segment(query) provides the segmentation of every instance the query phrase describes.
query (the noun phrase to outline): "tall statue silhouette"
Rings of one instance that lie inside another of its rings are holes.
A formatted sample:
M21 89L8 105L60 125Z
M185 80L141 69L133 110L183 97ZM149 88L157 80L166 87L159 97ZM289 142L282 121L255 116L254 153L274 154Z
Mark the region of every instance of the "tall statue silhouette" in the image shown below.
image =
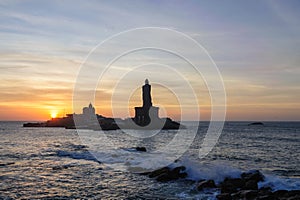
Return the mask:
M148 79L145 80L145 85L142 86L142 94L143 106L141 107L135 107L135 115L134 119L135 123L141 126L145 126L149 124L152 120L152 122L159 120L158 114L159 108L152 105L151 90L151 86Z
M143 104L143 108L149 110L149 109L152 105L151 90L151 84L150 86L149 82L147 78L145 81L145 85L142 88Z

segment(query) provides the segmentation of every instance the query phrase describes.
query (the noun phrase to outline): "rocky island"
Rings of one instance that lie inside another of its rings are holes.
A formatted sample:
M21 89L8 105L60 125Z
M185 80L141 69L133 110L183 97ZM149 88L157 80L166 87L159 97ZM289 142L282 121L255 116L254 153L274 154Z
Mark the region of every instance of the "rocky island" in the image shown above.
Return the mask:
M159 118L159 107L152 106L151 90L151 86L147 78L142 88L142 95L143 105L140 107L135 107L135 116L132 118L121 119L119 118L109 118L95 113L95 109L91 103L90 103L88 107L84 107L82 114L68 114L64 117L60 118L53 118L45 122L29 123L23 124L23 127L64 127L68 129L81 129L106 130L127 129L138 129L142 130L161 129L174 129L185 128L184 126L170 118ZM95 117L97 123L94 123L94 119ZM74 121L76 121L76 126L74 122Z

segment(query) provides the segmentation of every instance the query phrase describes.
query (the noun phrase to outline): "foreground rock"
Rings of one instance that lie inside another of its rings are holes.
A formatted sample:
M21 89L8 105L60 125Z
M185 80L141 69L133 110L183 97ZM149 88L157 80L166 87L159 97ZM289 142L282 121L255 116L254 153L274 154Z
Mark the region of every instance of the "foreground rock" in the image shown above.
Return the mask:
M270 187L258 188L258 182L264 181L265 179L264 175L260 171L256 170L253 170L248 172L242 173L240 178L225 178L223 182L217 184L212 180L202 180L197 183L196 187L199 192L206 189L212 189L219 190L221 194L217 195L217 200L238 200L242 199L247 200L286 200L284 199L293 200L300 200L300 190L296 190L290 191L284 190L272 191ZM178 179L187 177L186 169L184 166L176 167L175 168L165 167L149 172L142 174L151 177L149 178L154 178L158 181L162 182L173 181Z
M264 181L265 178L261 172L257 170L255 170L248 172L241 174L241 178L227 178L218 186L221 190L221 194L217 195L217 199L222 200L232 200L230 199L237 200L241 199L250 200L281 200L286 199L293 200L300 199L300 190L289 191L283 190L272 192L271 188L262 188L258 189L258 182Z
M182 178L186 178L188 173L184 172L186 168L183 166L179 166L181 167L176 167L172 169L173 168L168 167L164 167L157 170L155 170L149 173L148 176L151 178L155 178L157 181L164 182L175 180Z
M254 170L246 173L242 173L241 176L241 178L225 178L225 180L221 183L219 187L220 187L222 193L232 193L236 192L240 190L258 190L258 182L263 181L264 181L264 177L258 170Z
M256 182L263 181L264 181L265 178L262 173L258 170L251 170L253 171L246 172L241 174L242 179L246 180L244 181L248 181L252 180Z
M270 190L264 190L258 189L260 190L241 190L235 193L222 193L218 195L217 194L217 199L220 200L238 200L242 199L249 200L299 200L300 198L300 190L294 190L290 191L284 190L280 190L273 192Z
M225 178L225 179L219 186L221 190L222 193L232 193L236 192L241 189L244 189L245 187L245 180L244 180L240 178Z
M145 147L136 147L135 149L138 151L145 152L147 151Z
M204 181L200 181L197 186L197 189L200 191L204 189L211 188L215 188L217 187L214 181L215 180L202 180Z

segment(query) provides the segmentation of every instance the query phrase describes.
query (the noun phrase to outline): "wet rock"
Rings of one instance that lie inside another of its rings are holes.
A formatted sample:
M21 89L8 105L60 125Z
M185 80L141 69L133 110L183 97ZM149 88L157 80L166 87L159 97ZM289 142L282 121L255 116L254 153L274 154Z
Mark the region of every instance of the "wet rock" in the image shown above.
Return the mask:
M264 181L264 175L258 170L251 170L253 171L246 172L241 174L242 179L244 179L246 181L253 180L257 182Z
M179 174L179 178L185 178L189 175L185 172Z
M263 187L258 190L258 195L257 200L273 200L272 193L272 189L269 187Z
M227 193L223 193L218 195L215 197L219 200L232 200L231 194Z
M135 149L138 151L145 152L147 151L145 147L136 147Z
M288 195L300 195L300 190L292 190L288 192Z
M261 193L266 192L271 192L272 190L272 188L268 186L264 186L260 188L260 192L263 192Z
M217 187L214 181L215 180L204 180L200 182L199 182L197 186L198 191L199 190L202 190L206 188L215 188Z
M256 199L257 200L274 200L274 197L271 195L258 195Z
M238 192L231 195L232 197L232 199L247 199L245 200L255 199L257 197L258 193L257 191L253 190L242 190Z
M300 198L300 190L294 190L290 191L284 190L280 190L273 192L273 194L272 195L273 199L277 199L282 200L280 199L295 200L299 200Z
M180 166L178 167L174 167L176 168L172 169L170 173L176 175L178 175L181 179L182 174L186 174L187 173L182 172L186 170L186 167L184 166Z
M287 195L286 195L288 200L299 200L300 198L300 190L291 190L293 191L289 191Z
M254 180L250 180L248 181L247 181L244 188L242 189L253 190L258 190L258 186L256 181Z
M177 179L173 176L170 176L172 175L165 173L167 174L163 174L157 177L156 180L160 182L166 182L174 180L175 180Z
M233 193L237 191L238 189L246 187L245 186L245 180L244 180L240 178L227 178L220 184L221 192L224 193Z
M144 172L137 172L137 174L141 175L148 176L153 172L149 171L146 171ZM130 168L130 170L131 170L131 169Z
M185 178L187 175L187 173L183 172L186 168L183 166L179 166L181 167L177 167L157 177L156 180L161 182L165 182L179 179L180 178Z
M258 189L258 182L264 180L264 176L258 170L254 170L249 172L243 173L241 174L241 178L227 178L218 186L221 190L221 194L217 195L217 200L225 200L229 199L238 200L243 199L248 200L300 200L300 190L286 191L288 190L280 190L273 192L270 187L265 187Z
M284 196L289 192L286 190L278 190L274 192L273 191L273 196L279 196L277 197Z
M240 174L242 178L225 178L217 187L213 180L203 180L199 181L196 187L199 191L208 188L220 188L221 193L215 197L219 200L238 200L242 199L247 200L287 200L300 200L300 190L286 191L288 190L280 190L273 192L270 187L265 187L258 189L258 182L263 181L264 177L259 170L255 170ZM147 175L151 178L154 178L158 181L164 182L171 181L187 177L186 169L183 165L175 168L165 167L149 172L142 173L143 175Z
M164 167L157 170L155 170L149 173L148 176L151 178L156 178L156 180L161 182L165 182L173 180L176 180L180 178L185 178L187 175L187 173L183 171L186 169L184 166L179 166L181 167L177 167L173 169L172 169L168 167Z
M152 178L156 177L169 172L170 170L170 168L168 167L164 167L153 171L149 173L149 177Z

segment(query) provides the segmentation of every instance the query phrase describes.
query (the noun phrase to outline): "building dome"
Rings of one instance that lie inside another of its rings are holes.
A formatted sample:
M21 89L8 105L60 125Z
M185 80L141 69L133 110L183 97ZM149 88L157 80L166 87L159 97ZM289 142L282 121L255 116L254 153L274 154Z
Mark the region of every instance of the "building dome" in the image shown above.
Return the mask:
M86 116L91 116L95 115L95 109L91 103L90 103L88 107L84 107L83 110L83 114Z

